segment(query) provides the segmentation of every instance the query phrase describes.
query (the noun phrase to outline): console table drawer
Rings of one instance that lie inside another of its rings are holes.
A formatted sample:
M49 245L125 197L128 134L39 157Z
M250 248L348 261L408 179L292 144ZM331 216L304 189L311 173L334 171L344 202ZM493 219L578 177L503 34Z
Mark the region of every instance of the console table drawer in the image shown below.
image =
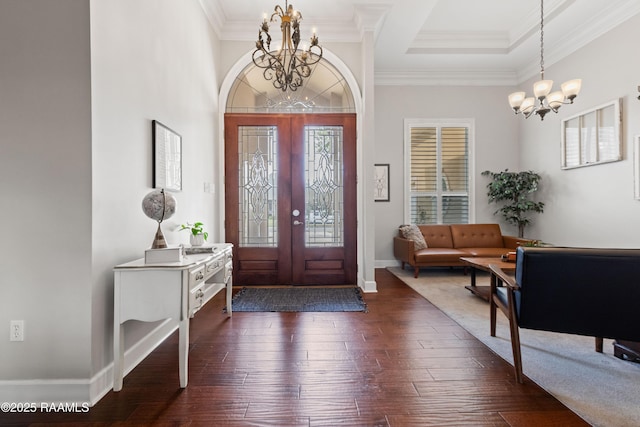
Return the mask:
M205 280L216 274L224 265L224 256L219 256L219 257L209 262L205 265Z
M189 318L193 317L196 312L203 306L205 293L204 294L205 284L203 280L199 285L190 290L189 299Z
M198 284L204 282L205 278L205 266L203 265L199 267L194 269L189 270L189 289L192 290L193 288L198 286Z

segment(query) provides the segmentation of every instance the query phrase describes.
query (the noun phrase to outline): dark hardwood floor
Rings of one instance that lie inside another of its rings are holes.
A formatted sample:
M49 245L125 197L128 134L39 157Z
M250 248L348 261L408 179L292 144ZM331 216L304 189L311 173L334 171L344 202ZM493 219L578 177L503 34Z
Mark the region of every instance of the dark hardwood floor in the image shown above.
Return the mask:
M426 300L385 270L379 269L376 273L379 293L365 295L369 313L235 313L230 320L223 312L224 294L220 293L191 320L189 383L186 389L179 389L178 370L177 331L125 378L122 391L109 393L85 414L0 414L0 426L55 424L67 426L139 425L271 426L583 426L588 424L527 378L523 386L515 382L513 368Z

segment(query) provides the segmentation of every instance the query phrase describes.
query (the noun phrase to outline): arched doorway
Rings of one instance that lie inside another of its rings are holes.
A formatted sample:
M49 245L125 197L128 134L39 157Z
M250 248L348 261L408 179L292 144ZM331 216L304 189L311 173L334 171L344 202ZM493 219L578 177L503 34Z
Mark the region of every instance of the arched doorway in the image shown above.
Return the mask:
M302 87L293 92L282 92L264 78L261 70L251 64L238 73L229 90L225 110L225 240L234 244L234 281L238 284L355 284L357 272L357 202L356 121L354 97L342 74L328 61L322 60Z

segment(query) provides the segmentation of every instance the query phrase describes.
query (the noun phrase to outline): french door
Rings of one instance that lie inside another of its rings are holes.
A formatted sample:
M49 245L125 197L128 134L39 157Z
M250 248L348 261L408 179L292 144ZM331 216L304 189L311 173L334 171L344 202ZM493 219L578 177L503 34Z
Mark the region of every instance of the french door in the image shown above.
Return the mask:
M234 244L234 284L305 284L356 284L356 137L355 114L304 114L282 115L258 114L225 114L225 142L226 240Z

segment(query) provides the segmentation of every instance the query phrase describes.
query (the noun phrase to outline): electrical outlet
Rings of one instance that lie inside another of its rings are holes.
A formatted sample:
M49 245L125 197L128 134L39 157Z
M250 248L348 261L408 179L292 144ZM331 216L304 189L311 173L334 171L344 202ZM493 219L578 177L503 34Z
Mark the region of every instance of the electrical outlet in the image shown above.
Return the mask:
M10 320L10 341L24 341L24 320Z

